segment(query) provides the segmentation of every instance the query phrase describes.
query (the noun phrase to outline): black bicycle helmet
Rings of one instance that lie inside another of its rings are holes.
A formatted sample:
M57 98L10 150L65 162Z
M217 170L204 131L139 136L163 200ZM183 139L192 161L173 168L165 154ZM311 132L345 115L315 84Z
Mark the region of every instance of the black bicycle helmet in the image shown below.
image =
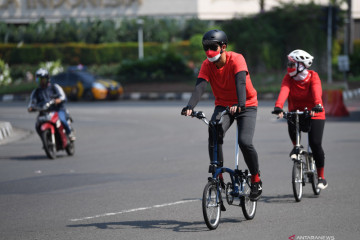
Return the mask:
M221 47L224 43L226 46L228 42L227 35L223 31L214 29L216 30L211 30L205 33L202 40L203 45L206 44L208 44L210 42L215 42L219 44Z

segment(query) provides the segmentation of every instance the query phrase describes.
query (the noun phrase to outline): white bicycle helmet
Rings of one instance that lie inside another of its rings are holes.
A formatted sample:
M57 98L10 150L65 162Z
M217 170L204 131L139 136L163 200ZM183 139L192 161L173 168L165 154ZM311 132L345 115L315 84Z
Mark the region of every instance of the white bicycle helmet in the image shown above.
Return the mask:
M289 59L294 61L303 63L307 69L308 68L312 65L312 64L314 57L312 56L308 53L302 50L298 49L293 51L288 55L288 57Z

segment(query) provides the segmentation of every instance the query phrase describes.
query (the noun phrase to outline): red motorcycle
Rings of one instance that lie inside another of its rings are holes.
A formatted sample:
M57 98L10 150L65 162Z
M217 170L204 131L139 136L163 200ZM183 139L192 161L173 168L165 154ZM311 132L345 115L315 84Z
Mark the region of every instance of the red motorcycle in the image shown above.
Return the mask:
M46 103L41 106L32 106L32 111L39 111L39 114L37 118L37 125L40 131L40 136L43 143L43 147L48 158L52 159L56 159L56 152L64 149L69 156L74 155L75 151L75 146L74 141L69 139L66 133L63 125L60 120L57 112L49 110L50 108L56 101L52 100L50 102ZM71 126L72 118L68 115L67 119L69 126Z

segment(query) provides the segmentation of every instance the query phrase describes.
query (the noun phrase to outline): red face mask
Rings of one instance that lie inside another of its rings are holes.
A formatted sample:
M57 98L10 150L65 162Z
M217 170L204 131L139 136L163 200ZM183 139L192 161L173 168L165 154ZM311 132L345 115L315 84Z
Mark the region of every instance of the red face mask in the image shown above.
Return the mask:
M208 59L210 62L214 62L218 61L221 55L221 52L219 51L207 50L206 53L206 55Z
M288 66L287 71L290 77L291 76L292 77L296 75L297 71L296 67L290 68Z

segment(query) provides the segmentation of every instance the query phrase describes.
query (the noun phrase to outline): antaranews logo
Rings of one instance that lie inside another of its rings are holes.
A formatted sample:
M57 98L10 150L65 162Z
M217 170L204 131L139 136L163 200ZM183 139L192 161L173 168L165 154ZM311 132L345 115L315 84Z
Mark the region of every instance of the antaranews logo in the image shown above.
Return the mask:
M324 236L326 235L318 236L299 236L293 235L288 238L288 239L293 240L335 240L335 236Z

